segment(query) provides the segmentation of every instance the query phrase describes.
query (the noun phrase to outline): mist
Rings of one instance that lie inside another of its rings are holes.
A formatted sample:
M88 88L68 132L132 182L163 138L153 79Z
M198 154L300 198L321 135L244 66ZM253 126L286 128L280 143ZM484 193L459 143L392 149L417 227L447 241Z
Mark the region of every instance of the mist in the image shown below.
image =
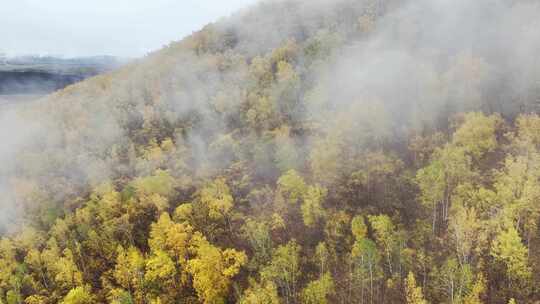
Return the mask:
M25 119L22 113L8 106L0 106L0 137L2 141L0 149L0 231L10 230L10 228L17 227L18 220L22 211L12 190L14 186L12 178L16 177L17 163L17 158L19 153L28 149L33 140L39 135L47 135L40 132L38 122Z
M162 42L183 15L169 9L154 26L164 29L158 36L133 25L126 33L110 27L110 33L127 39L138 38L150 43L139 49L97 35L112 22L105 20L89 31L97 36L84 43L60 44L53 46L73 53L102 51L146 55L31 101L0 100L0 302L57 303L292 303L532 303L539 300L540 246L538 202L540 198L540 2L525 0L264 0L205 25L185 38L155 48L151 33ZM79 6L91 16L103 14L139 16L150 3L118 1L109 10L102 0ZM6 91L25 92L33 83L8 83ZM77 4L61 8L73 19ZM168 0L158 0L157 6L173 8ZM39 4L44 11L54 10L55 5ZM21 6L38 3L28 0Z
M2 179L3 210L18 210L18 199L13 199L13 179L43 194L34 204L39 205L41 200L76 206L80 196L105 180L114 180L122 176L147 175L157 168L173 166L169 164L153 164L132 148L135 144L144 146L149 135L142 127L165 123L173 125L193 121L190 129L179 129L168 135L190 155L192 168L178 175L209 176L226 168L238 154L254 154L249 145L241 147L230 144L227 139L231 114L242 109L251 97L244 93L255 83L253 62L270 60L271 51L289 41L293 50L314 42L329 49L326 57L312 59L299 50L293 65L294 73L305 83L290 89L285 82L265 88L264 94L278 103L290 99L301 105L292 112L292 121L315 120L320 126L319 133L332 134L343 128L335 115L354 122L346 131L354 135L358 145L369 145L370 140L404 141L408 134L447 125L452 113L474 110L497 112L512 117L524 109L535 110L537 100L532 99L540 84L540 65L537 54L540 49L540 35L536 35L539 24L540 7L537 2L496 0L464 1L387 1L384 6L369 5L365 2L344 0L320 1L265 1L218 21L180 42L172 44L118 70L69 87L32 105L24 119L10 111L2 114L0 122L3 142L0 158L4 165ZM273 150L267 147L261 149L259 174L271 180L278 172L270 170ZM314 143L310 137L295 139L308 144L301 149L300 159L307 159ZM197 39L204 41L207 54L191 48ZM37 117L40 122L39 133L31 128ZM228 152L216 153L215 146L226 147Z

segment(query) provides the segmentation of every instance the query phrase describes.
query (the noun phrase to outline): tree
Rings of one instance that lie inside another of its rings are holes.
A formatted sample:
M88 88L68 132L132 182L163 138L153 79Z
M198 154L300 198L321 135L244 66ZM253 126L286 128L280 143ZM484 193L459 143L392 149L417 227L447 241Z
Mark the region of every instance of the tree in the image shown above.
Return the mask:
M242 233L244 237L249 243L253 251L253 257L250 261L251 268L255 269L265 264L270 261L273 248L273 242L270 233L270 229L265 222L259 222L255 220L247 218L246 222L242 228Z
M73 289L71 289L61 302L61 304L91 304L95 303L94 297L91 294L88 286L87 286L82 287L80 286Z
M503 263L506 267L507 276L510 280L521 284L527 281L532 275L530 267L528 266L527 249L523 244L517 231L514 227L510 227L504 230L501 230L493 242L490 253L495 259Z
M75 263L73 254L70 249L65 249L62 256L57 259L52 266L54 275L55 282L60 286L68 290L76 287L82 285L83 281L83 275Z
M478 242L477 239L481 237L481 223L477 217L477 213L474 207L468 208L457 204L454 208L454 213L450 219L449 228L452 234L452 237L455 243L457 257L460 264L462 266L471 262L471 256L475 248L475 246Z
M297 168L299 163L299 153L294 141L294 137L291 136L291 132L290 127L284 126L274 131L273 132L276 150L275 151L275 160L277 165L281 172Z
M162 170L156 170L153 175L141 178L137 178L133 183L133 187L134 187L138 195L145 195L158 194L166 197L172 194L174 187L174 180L170 173L166 171Z
M167 210L169 207L169 203L168 198L174 194L175 181L168 171L160 170L156 170L152 176L140 177L134 180L131 185L135 190L136 196L140 203L149 206L155 206L156 209L161 212Z
M499 220L506 225L514 225L516 229L522 229L527 243L536 235L538 218L540 218L540 213L536 207L536 202L540 197L540 186L537 184L540 179L540 168L538 164L540 160L540 153L530 151L518 156L509 155L505 158L504 167L495 172L495 186L497 202L501 211Z
M438 209L439 204L444 200L445 194L445 178L441 161L434 160L427 166L419 170L416 176L416 180L421 191L421 200L423 204L431 210L432 216L432 230L435 235L436 228Z
M248 261L245 253L232 249L222 250L210 244L204 237L199 236L194 239L190 249L195 256L194 258L188 261L187 270L193 277L193 285L200 300L206 304L215 304L224 303L225 297L227 296L231 280L240 270L240 268Z
M385 253L388 269L390 274L393 274L393 263L394 257L396 250L399 250L400 243L399 237L396 231L393 223L391 219L386 215L379 215L375 216L368 216L371 225L373 228L376 240L379 245Z
M44 304L48 303L48 301L47 297L38 295L33 295L24 299L25 304ZM4 303L1 301L0 299L0 303Z
M365 287L367 282L370 284L368 286L370 303L373 303L374 299L375 283L380 279L382 275L379 263L381 259L375 243L369 239L363 238L355 242L352 249L350 257L351 257L351 281L355 284L348 289L355 288L354 286L360 286L360 293L359 298L363 300L366 296L364 294Z
M256 283L255 281L251 280L250 287L245 290L243 295L238 304L279 304L281 303L280 299L278 295L277 288L274 283L270 282L266 282L263 284Z
M138 301L136 302L133 298L131 294L127 291L120 289L113 289L110 293L109 297L108 298L111 304L132 304L140 302Z
M174 292L174 289L176 289L177 285L176 279L177 271L175 264L171 257L165 252L160 250L159 250L153 252L152 256L149 257L146 261L144 279L148 282L152 284L158 293L165 292Z
M275 99L263 94L253 93L249 95L249 99L251 104L251 108L245 112L245 119L248 124L255 130L261 132L265 130L272 129L272 127L276 126L278 120L277 107L276 109Z
M335 288L333 279L330 273L327 272L318 279L311 282L306 286L302 292L302 303L309 304L324 304L329 303L329 297L335 293Z
M284 245L277 247L272 255L272 259L269 265L262 269L261 274L262 278L273 282L278 286L282 294L284 295L286 303L290 303L295 301L297 294L297 285L300 274L300 246L293 240Z
M413 273L409 272L406 279L405 280L405 291L407 304L427 304L427 302L424 298L421 287L417 287L415 278Z
M458 303L462 301L464 296L470 291L473 276L472 271L469 265L461 266L454 257L449 257L444 263L439 270L439 272L434 272L433 274L437 279L446 296L447 296L450 303Z
M325 273L326 273L329 268L329 261L331 257L325 242L320 242L317 246L315 252L315 256L318 263L319 269L319 275L321 276Z
M540 138L538 134L538 130L540 126L540 116L537 114L520 114L517 119L515 123L516 129L515 134L510 134L509 138L512 140L512 148L518 153L522 155L529 156L533 155L538 153L540 148Z
M343 171L343 164L338 160L342 158L343 153L342 148L344 144L339 134L334 134L333 136L329 136L325 138L320 138L315 142L310 154L309 157L310 166L316 181L327 187L335 184Z
M212 182L207 184L199 193L199 199L202 204L208 209L208 215L210 219L217 220L224 219L228 217L233 206L233 198L230 192L230 190L225 181L225 180L220 178L215 180Z
M480 159L485 153L493 151L498 145L496 132L502 123L500 116L496 115L487 116L479 112L470 112L465 115L463 122L453 135L452 143L459 147L463 147L466 153L470 154L476 160Z
M329 252L333 252L343 254L349 253L352 245L353 241L350 235L351 223L351 218L349 214L343 210L329 212L327 217L325 226L324 230L325 236L325 242L328 247Z
M144 295L144 280L145 260L140 251L134 247L129 247L127 251L122 247L120 245L117 250L118 253L113 275L117 283L125 289L132 292L135 296L136 299L141 300Z
M306 193L303 196L303 202L301 208L304 224L308 227L312 227L316 224L325 216L325 212L323 206L322 208L322 203L326 197L327 191L326 189L316 186L309 186Z
M168 213L162 213L157 222L151 225L150 238L148 241L151 251L157 251L162 250L168 253L168 255L174 258L176 262L185 267L186 260L187 258L189 245L194 233L193 229L188 223L176 223L172 221Z
M354 236L356 240L360 240L366 237L367 237L367 232L368 232L366 224L363 216L356 216L352 219L351 224L351 229Z
M479 273L476 278L476 280L471 290L465 297L463 303L466 304L483 304L483 301L481 299L484 294L486 290L486 280L482 273Z
M234 199L225 179L218 178L204 184L195 194L195 198L193 203L185 203L179 206L175 211L175 218L179 221L187 221L196 230L200 231L206 235L210 240L214 240L222 236L226 232L232 234L232 220L234 213L233 209L234 205Z
M277 180L278 189L284 196L289 203L293 204L297 204L301 200L303 196L306 192L308 186L305 183L303 178L299 175L297 171L293 170L289 170Z
M475 173L472 168L472 160L464 148L454 145L449 144L436 150L429 165L419 170L416 176L416 180L421 190L421 197L422 203L430 208L432 212L432 224L433 232L436 233L437 215L440 213L443 217L438 221L443 222L448 219L452 196L455 190L459 185L474 179Z
M7 304L17 304L22 303L23 299L22 296L19 291L13 290L9 290L6 294L6 300Z

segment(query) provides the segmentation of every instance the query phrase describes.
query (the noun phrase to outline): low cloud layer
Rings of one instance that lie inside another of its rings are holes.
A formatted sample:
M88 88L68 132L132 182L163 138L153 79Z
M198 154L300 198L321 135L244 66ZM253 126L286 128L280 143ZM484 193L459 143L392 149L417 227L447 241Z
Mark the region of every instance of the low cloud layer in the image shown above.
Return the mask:
M250 103L245 93L254 73L253 61L256 56L262 57L289 41L305 45L312 40L330 48L332 53L318 64L308 64L308 58L297 58L292 69L302 77L302 84L289 96L280 84L272 84L262 93L274 98L290 98L306 104L298 117L313 116L330 132L342 123L334 113L345 113L353 123L349 127L362 138L367 127L402 140L412 131L448 123L448 116L459 111L480 110L512 116L519 112L536 111L535 94L540 92L540 41L539 29L540 4L531 1L483 0L456 0L384 1L388 7L379 7L370 1L337 0L267 1L214 25L223 41L203 31L201 40L223 54L199 54L188 48L172 47L156 53L114 74L82 83L50 99L41 112L47 122L34 129L31 122L9 112L0 116L1 139L6 143L0 151L0 162L17 165L17 155L23 150L41 164L27 163L40 169L32 179L42 181L54 195L50 200L61 201L63 196L76 197L79 191L117 174L133 174L136 160L133 141L144 147L150 134L143 133L145 126L156 127L194 120L193 129L175 131L188 133L186 144L199 162L205 162L213 140L227 133L227 114ZM16 210L8 190L15 168L7 164L2 173L3 210ZM226 167L228 158L223 156L218 164ZM47 185L53 177L62 182ZM110 167L113 162L122 163L122 167ZM223 136L221 144L227 145L227 136ZM216 109L216 103L222 102L223 109ZM33 150L27 150L29 138Z

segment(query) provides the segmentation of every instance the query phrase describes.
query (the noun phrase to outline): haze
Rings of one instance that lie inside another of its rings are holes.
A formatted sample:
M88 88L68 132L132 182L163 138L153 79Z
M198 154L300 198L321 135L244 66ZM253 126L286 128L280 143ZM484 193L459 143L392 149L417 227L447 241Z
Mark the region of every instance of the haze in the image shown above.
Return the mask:
M2 40L0 52L12 56L35 54L73 57L80 56L109 55L123 57L139 57L153 50L158 49L172 41L179 40L206 24L254 3L258 0L235 0L227 1L205 0L96 0L92 1L52 0L47 1L37 0L4 0L0 6L0 36Z

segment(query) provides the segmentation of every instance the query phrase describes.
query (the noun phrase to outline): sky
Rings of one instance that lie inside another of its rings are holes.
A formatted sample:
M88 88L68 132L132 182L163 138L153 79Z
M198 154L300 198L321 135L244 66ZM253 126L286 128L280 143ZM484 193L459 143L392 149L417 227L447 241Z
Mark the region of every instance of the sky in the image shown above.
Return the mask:
M107 55L123 57L140 57L151 51L158 49L172 41L179 40L208 23L229 15L238 10L254 4L258 0L90 0L0 0L0 52L9 56L32 55L51 55L69 57Z

